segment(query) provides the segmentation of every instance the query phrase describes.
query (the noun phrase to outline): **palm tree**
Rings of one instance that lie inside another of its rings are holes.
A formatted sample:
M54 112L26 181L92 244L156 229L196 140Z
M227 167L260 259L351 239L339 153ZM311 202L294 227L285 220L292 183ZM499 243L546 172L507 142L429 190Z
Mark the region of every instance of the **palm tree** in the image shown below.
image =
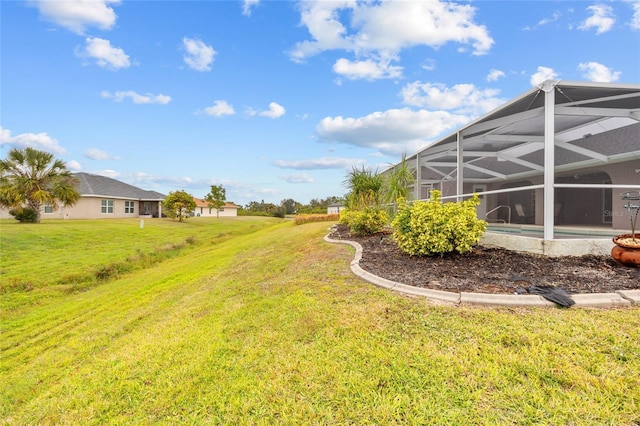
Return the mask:
M368 207L376 207L380 205L383 182L382 176L362 166L362 169L359 169L354 166L343 183L350 191L347 197L347 204L349 209L353 210L364 209Z
M406 154L403 154L401 162L390 171L385 181L383 197L384 202L394 204L401 197L407 200L411 199L411 192L409 188L415 183L415 176L413 170L410 169L406 158Z
M40 210L43 205L51 205L55 211L59 202L69 206L74 204L81 198L77 188L77 180L66 167L63 161L54 158L52 154L28 147L23 150L15 148L10 150L6 159L0 160L0 206L21 212L25 207L35 212L36 222L40 222Z

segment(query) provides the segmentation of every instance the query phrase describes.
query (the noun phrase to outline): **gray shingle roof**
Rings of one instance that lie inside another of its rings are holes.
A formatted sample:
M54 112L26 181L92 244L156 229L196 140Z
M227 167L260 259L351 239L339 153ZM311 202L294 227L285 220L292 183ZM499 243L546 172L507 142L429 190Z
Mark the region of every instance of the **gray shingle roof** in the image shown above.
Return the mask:
M79 180L79 186L78 190L82 196L99 196L129 199L153 201L158 201L163 200L166 196L155 191L144 190L117 180L108 177L81 172L73 174Z

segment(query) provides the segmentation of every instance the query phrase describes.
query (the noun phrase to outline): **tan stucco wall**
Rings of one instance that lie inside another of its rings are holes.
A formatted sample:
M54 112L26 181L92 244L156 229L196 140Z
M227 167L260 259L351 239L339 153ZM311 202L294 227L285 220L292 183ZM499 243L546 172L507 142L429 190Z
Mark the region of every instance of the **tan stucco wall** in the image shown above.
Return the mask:
M114 212L106 214L101 213L101 201L103 198L84 197L75 206L61 208L51 214L42 214L42 219L56 218L77 219L121 218L138 218L140 214L139 210L140 204L138 201L134 201L134 213L125 213L125 200L107 198L114 201Z
M121 199L105 198L103 199L110 199L114 201L114 213L108 214L101 213L101 200L104 198L83 197L73 207L60 207L52 213L44 213L44 207L41 211L41 220L52 219L90 219L113 218L136 218L140 216L140 202L134 199L134 213L125 213L125 200ZM0 218L12 218L6 209L0 209Z
M195 211L196 217L237 217L237 207L231 207L225 206L224 209L219 212L219 215L217 211L216 213L216 209L210 209L207 207L196 207Z

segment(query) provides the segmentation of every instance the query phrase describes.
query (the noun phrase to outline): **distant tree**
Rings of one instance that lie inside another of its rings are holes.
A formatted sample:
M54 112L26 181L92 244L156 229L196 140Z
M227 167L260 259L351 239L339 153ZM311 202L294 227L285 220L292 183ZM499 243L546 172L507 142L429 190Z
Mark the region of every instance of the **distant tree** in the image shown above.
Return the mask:
M263 199L261 202L253 201L250 202L237 214L249 216L251 215L262 216L269 216L284 217L284 208L283 208L272 203L265 203Z
M309 204L299 206L298 213L308 214L317 213L326 213L329 205L333 203L343 201L342 197L331 196L324 199L311 199Z
M196 204L192 195L183 190L179 191L170 192L163 202L163 207L170 217L177 218L180 222L189 217L191 213L195 208Z
M295 214L301 205L300 203L290 198L282 200L280 205L284 211L285 214Z
M221 185L211 185L211 191L203 197L207 203L209 208L216 208L217 217L219 217L220 208L221 210L224 206L226 201L226 192L225 188Z
M80 199L80 194L77 189L78 181L66 167L63 161L54 158L52 154L29 147L23 150L15 148L10 150L6 159L0 160L0 206L10 209L16 218L22 222L40 222L40 211L43 205L51 205L55 211L58 207L58 202L71 207Z

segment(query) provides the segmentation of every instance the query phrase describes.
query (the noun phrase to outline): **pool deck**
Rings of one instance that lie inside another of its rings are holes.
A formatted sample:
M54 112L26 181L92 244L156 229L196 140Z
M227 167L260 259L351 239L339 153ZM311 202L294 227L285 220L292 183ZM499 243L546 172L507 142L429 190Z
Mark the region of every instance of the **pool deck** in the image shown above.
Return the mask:
M612 238L617 235L629 233L629 230L595 227L579 227L575 226L569 227L555 226L554 231L554 240L543 240L543 227L538 225L498 224L489 224L486 232L480 241L482 245L502 247L510 250L540 254L551 256L578 256L591 254L596 255L609 255L613 246Z

